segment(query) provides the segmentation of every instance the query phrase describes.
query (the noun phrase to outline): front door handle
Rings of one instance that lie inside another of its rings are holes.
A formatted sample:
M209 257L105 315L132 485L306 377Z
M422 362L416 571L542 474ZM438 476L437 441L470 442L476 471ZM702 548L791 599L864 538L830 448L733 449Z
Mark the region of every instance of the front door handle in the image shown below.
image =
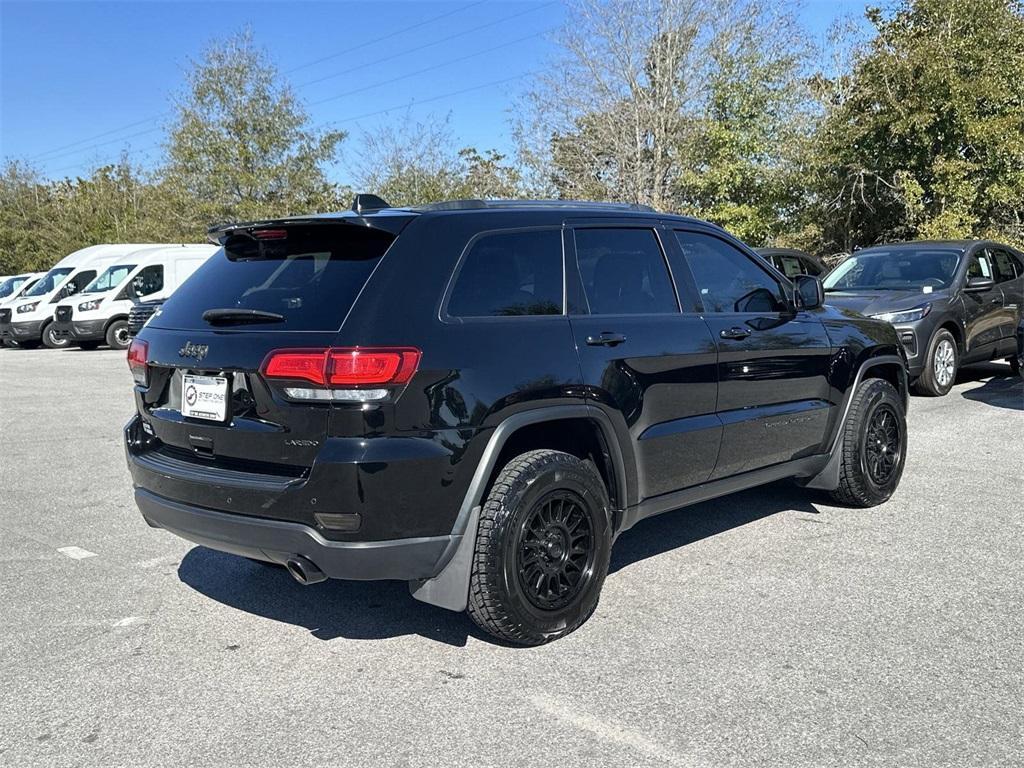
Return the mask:
M626 341L626 337L624 334L608 332L603 332L596 336L588 336L586 340L586 344L592 346L606 346L613 347Z
M750 331L741 327L733 327L731 328L720 330L720 335L721 339L739 340L745 339L751 335Z

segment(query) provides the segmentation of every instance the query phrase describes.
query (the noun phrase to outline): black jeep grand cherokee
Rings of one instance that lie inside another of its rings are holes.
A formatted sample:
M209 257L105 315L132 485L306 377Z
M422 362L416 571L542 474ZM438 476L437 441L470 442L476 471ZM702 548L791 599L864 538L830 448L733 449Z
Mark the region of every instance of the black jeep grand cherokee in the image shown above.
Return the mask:
M644 517L783 478L830 491L841 503L868 507L888 500L900 480L906 453L907 361L891 325L821 306L821 283L808 275L790 282L744 245L712 225L639 207L556 202L454 202L395 210L372 196L359 196L350 212L227 226L210 232L224 246L151 320L128 350L138 411L124 431L137 502L147 522L214 549L284 565L303 584L329 579L405 579L417 599L469 614L486 631L515 643L536 644L566 635L595 610L615 538Z

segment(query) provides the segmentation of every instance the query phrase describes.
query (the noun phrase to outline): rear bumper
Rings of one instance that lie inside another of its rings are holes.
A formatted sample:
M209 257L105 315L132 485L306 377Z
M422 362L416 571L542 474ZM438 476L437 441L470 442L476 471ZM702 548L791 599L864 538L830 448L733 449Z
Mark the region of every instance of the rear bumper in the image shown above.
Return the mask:
M54 320L53 329L58 336L68 338L74 341L95 341L104 339L104 319L96 319L96 320L74 321L63 322Z
M435 577L444 565L442 560L451 547L457 546L460 535L364 542L338 542L326 540L310 527L300 524L208 510L176 502L137 487L135 500L146 522L153 527L162 528L192 542L227 553L280 563L298 554L308 558L329 578L356 580L419 580Z

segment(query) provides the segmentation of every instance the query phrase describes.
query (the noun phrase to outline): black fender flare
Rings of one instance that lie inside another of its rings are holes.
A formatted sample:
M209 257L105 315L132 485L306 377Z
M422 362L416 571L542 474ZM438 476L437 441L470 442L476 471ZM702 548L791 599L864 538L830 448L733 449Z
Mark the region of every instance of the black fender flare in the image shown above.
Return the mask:
M829 459L821 471L802 484L808 488L827 490L835 490L839 484L839 471L842 455L842 439L844 428L852 402L853 395L868 371L872 368L881 365L897 365L900 379L900 392L905 412L909 407L909 386L906 362L899 355L880 355L866 359L862 362L844 396L840 418L837 420L828 453Z
M471 564L475 546L479 515L488 483L502 449L510 437L522 427L547 421L571 419L589 420L596 423L608 448L620 493L626 493L626 474L622 450L608 416L599 410L583 403L576 405L556 405L540 407L512 414L500 422L491 434L481 456L454 523L449 544L438 562L439 573L432 578L408 583L413 597L424 602L458 612L464 611L467 607ZM609 520L610 528L614 529L614 520Z

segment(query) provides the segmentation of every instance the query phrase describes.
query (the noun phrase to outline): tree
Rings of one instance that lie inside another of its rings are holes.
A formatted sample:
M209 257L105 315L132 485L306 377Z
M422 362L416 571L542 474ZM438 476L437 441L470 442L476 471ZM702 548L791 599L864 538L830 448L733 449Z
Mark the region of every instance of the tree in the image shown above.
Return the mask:
M615 0L576 0L569 9L570 21L557 37L563 51L538 79L526 96L526 118L516 127L523 159L532 172L530 179L534 186L566 197L646 203L658 209L705 215L737 230L738 234L763 241L778 231L791 204L787 197L795 186L787 181L793 162L788 148L809 132L805 78L806 45L791 16L777 12L760 0L664 0L660 2L619 2Z
M892 239L994 236L1024 244L1024 61L1024 5L1018 0L904 0L890 13L870 8L866 14L877 34L855 58L851 72L826 85L825 116L816 143L816 180L820 203L817 213L825 223L822 239L827 247L842 249Z
M344 132L314 129L306 112L263 51L255 47L250 32L210 46L188 75L188 89L175 100L176 117L170 130L167 164L160 175L177 202L177 214L184 224L204 225L214 221L262 218L338 207L337 192L325 175L323 165L335 159Z
M408 117L360 136L358 158L352 165L358 189L378 195L393 205L410 205L444 200L480 198L513 198L522 196L521 175L517 169L506 162L502 154L492 149L481 154L477 149L469 147L456 151L449 118L439 119L432 117L418 123Z

